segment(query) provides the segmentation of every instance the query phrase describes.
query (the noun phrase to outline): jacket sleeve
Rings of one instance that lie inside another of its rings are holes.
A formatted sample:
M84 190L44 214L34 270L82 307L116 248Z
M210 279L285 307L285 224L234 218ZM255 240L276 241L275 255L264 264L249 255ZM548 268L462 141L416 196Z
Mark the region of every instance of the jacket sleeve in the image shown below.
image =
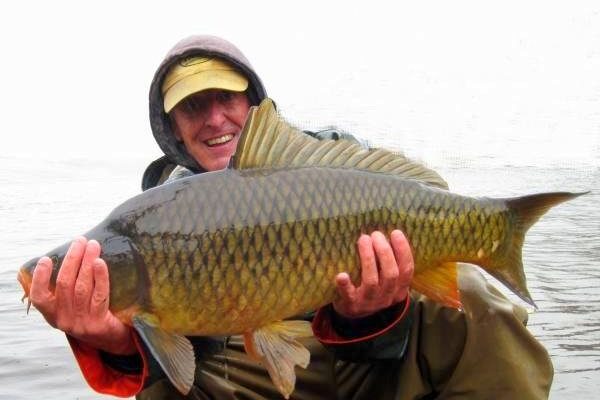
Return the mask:
M138 336L133 334L138 353L130 356L122 356L109 354L88 345L68 335L67 338L82 373L86 381L90 387L99 393L112 395L119 397L129 397L133 396L143 389L145 380L148 375L148 361L142 348L141 341Z
M316 338L339 359L350 361L360 362L389 359L400 359L404 353L409 339L410 328L412 320L412 304L409 297L403 302L392 306L370 316L358 319L347 319L336 313L331 304L318 310L312 322L313 332Z

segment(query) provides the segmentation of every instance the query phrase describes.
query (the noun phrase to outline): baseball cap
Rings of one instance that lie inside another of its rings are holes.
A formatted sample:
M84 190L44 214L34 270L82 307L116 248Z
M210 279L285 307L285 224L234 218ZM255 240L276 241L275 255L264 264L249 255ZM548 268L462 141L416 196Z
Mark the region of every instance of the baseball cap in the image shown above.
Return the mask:
M209 89L221 89L239 92L246 90L248 86L248 79L226 62L218 58L203 57L195 56L182 59L173 66L171 68L166 75L162 87L162 92L164 100L164 106L165 112L169 112L182 100L192 94Z

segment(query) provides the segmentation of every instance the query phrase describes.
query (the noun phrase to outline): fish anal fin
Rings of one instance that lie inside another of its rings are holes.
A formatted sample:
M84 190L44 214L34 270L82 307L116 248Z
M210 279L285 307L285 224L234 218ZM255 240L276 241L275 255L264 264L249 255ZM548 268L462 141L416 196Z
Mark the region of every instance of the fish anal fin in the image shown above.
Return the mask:
M195 366L195 360L193 348L189 340L184 336L167 332L161 329L158 325L154 317L150 315L137 315L132 318L133 325L136 330L171 382L182 394L187 395L191 389L194 380Z
M263 364L267 370L274 384L283 396L287 399L295 389L296 375L294 369L296 365L306 369L310 360L310 353L297 339L303 337L313 336L309 321L280 321L268 325L251 332L244 333L244 339L245 349L249 356Z
M457 280L457 266L455 262L446 262L435 266L431 266L419 272L414 275L411 287L435 301L439 302L449 307L458 309L462 308Z
M246 354L256 361L257 362L261 362L264 360L260 352L256 349L254 341L254 332L248 332L243 335L244 345L245 350Z

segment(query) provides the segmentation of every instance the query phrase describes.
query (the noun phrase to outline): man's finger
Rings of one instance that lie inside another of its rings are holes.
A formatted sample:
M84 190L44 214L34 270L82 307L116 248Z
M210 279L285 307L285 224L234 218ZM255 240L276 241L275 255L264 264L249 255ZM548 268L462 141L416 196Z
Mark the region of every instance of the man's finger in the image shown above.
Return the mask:
M356 288L351 281L349 276L346 272L342 272L337 275L335 280L338 293L341 299L345 301L350 301L353 299Z
M377 231L371 235L373 241L373 245L379 266L379 273L380 285L382 288L383 293L391 293L396 285L399 274L398 267L394 253L390 244L384 235L381 232Z
M52 270L52 262L50 258L44 256L38 260L36 267L33 274L29 297L30 300L35 307L47 318L53 319L55 312L55 299L49 287ZM52 323L54 321L47 320Z
M411 284L414 271L414 261L411 248L407 239L401 230L394 230L391 234L390 240L399 270L399 284L406 286Z
M370 236L362 234L358 241L358 249L361 266L361 277L362 281L360 287L363 291L364 297L367 299L371 299L375 296L376 290L379 284L379 274L372 240Z
M76 315L83 316L89 314L90 302L94 286L94 278L92 266L93 262L100 255L100 247L97 241L92 240L87 243L74 287L73 304L74 312Z
M348 316L351 315L356 304L357 289L352 282L348 274L344 272L337 274L335 279L337 292L339 296L336 300L333 301L333 306L336 312L342 315Z
M110 287L108 269L104 260L100 258L96 258L93 263L93 269L94 287L90 305L90 314L93 316L102 316L107 312L109 305L109 293Z
M79 237L70 246L64 259L57 275L56 288L55 294L56 298L57 308L61 310L61 314L66 315L72 315L73 292L87 241L84 237Z

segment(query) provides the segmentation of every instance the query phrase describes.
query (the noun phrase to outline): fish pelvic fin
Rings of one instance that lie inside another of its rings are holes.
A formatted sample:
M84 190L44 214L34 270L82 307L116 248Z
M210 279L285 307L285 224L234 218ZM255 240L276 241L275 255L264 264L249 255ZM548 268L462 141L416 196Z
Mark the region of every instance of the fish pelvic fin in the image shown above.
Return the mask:
M155 317L151 315L137 315L132 318L133 326L136 330L171 382L182 394L187 395L190 391L194 381L195 365L195 359L193 347L189 340L184 336L167 332L163 330L159 327Z
M247 119L230 166L235 169L299 167L323 167L359 169L371 172L379 172L397 175L407 179L415 179L432 186L447 189L448 185L436 172L406 157L402 154L382 149L368 149L352 140L319 140L292 126L279 116L271 100L267 98L262 101L258 107L252 107Z
M551 208L561 203L575 198L588 192L579 193L565 192L550 192L519 197L505 200L507 206L513 215L515 221L511 235L508 239L504 250L490 260L489 264L485 270L505 285L525 302L537 308L528 290L522 260L522 249L526 232Z
M287 400L295 388L296 376L294 369L296 365L306 369L310 360L310 352L296 339L304 337L309 337L313 335L309 321L277 321L252 332L244 333L244 342L246 351L248 355L265 366L275 386Z
M446 262L435 266L431 266L415 274L411 286L414 289L435 301L443 304L448 307L462 309L462 303L460 299L460 295L457 282L457 264L454 262Z

